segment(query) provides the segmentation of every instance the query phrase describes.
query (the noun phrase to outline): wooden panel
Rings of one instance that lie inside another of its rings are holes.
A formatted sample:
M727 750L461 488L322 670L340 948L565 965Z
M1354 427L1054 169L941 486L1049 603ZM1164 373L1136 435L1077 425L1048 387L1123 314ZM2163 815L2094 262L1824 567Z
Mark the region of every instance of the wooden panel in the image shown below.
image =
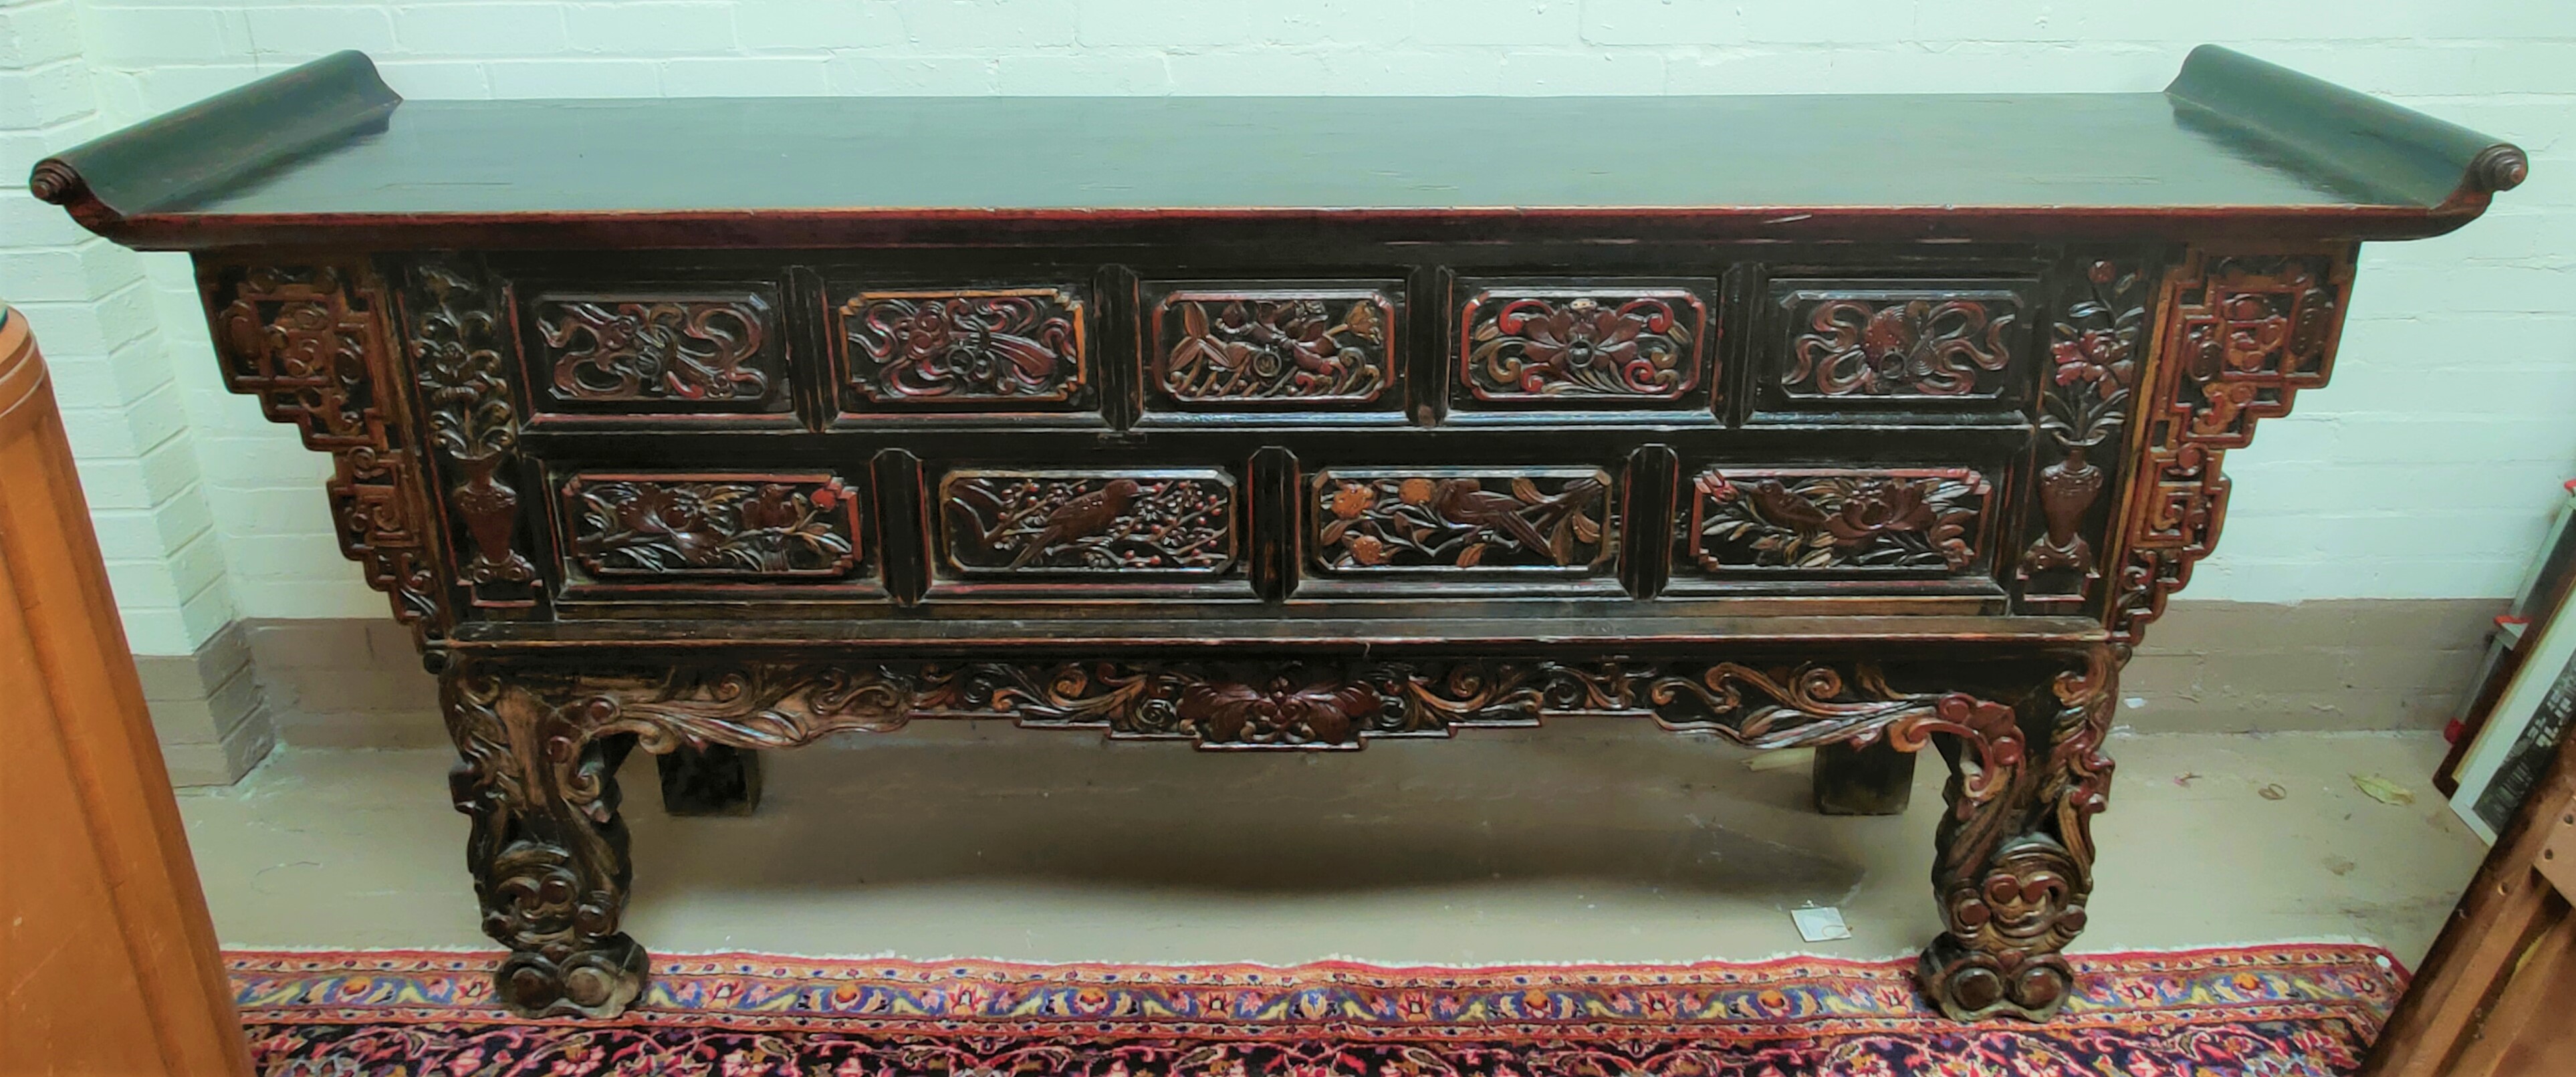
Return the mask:
M734 290L615 288L583 291L539 291L523 298L521 314L528 339L521 344L533 424L635 416L656 423L686 423L788 415L793 410L794 388L774 292L767 288Z
M1026 577L1125 582L1239 575L1239 502L1235 478L1216 469L1064 470L958 469L944 474L936 490L941 522L939 570L954 577L994 579Z
M2016 409L2027 397L2029 377L2028 303L2019 281L1916 281L1784 279L1771 281L1769 313L1774 322L1753 372L1760 407L1767 409L1828 410L1888 406L1955 411Z
M1593 577L1609 575L1617 544L1615 518L1609 514L1611 478L1605 470L1581 468L1414 468L1332 468L1317 472L1309 482L1310 533L1307 558L1312 570L1326 576L1408 575L1426 578L1467 579L1524 576Z
M1145 381L1149 410L1307 410L1392 409L1400 407L1402 286L1383 282L1363 286L1173 285L1152 295L1148 318L1149 364Z
M1703 298L1707 285L1685 286L1675 282L1470 282L1457 318L1455 403L1461 408L1619 409L1704 407L1713 383L1710 304Z
M559 502L560 556L570 598L620 592L652 594L678 587L845 584L855 581L870 558L861 519L865 495L832 473L712 471L708 472L579 472L561 480Z
M0 741L9 747L0 789L0 919L0 1073L248 1075L249 1059L181 823L42 362L19 314L0 307L0 475L0 635L0 683L9 686L10 704L0 708Z
M1096 407L1087 341L1089 333L1083 288L1069 285L993 288L860 289L834 306L832 318L840 407L847 413L947 411L1073 411Z
M1976 572L1990 562L1994 490L1986 476L1974 468L1717 468L1700 471L1687 492L1688 508L1681 521L1675 574L1715 578L1800 576L1839 577L1959 575Z

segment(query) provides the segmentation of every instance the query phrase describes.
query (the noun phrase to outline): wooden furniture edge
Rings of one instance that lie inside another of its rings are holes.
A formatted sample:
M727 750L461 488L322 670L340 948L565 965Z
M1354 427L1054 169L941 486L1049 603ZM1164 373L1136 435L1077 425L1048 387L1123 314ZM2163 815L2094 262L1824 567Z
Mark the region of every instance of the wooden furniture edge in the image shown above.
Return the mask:
M10 773L0 811L20 833L5 844L0 879L23 946L0 944L0 1071L56 1073L250 1074L250 1060L160 750L127 646L43 361L22 316L0 305L0 644L0 678L19 695L0 720L10 743Z
M2528 155L2515 145L2357 91L2216 45L2196 47L2165 92L2186 115L2203 115L2267 139L2313 167L2390 197L2439 209L2481 210L2493 192L2511 189L2528 177Z
M33 167L28 188L37 199L66 207L81 224L113 239L124 236L129 217L156 211L252 175L291 163L295 158L363 132L382 130L402 99L383 82L367 55L350 49L245 84L44 158Z

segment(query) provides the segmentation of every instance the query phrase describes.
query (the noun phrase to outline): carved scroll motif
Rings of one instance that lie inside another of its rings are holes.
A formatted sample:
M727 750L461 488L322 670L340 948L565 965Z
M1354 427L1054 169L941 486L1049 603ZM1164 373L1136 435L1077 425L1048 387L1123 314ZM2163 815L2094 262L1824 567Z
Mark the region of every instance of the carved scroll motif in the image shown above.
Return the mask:
M506 474L516 461L517 423L503 350L501 305L476 267L428 259L413 266L409 288L410 344L431 447L446 459L451 480L447 500L461 518L474 553L460 567L460 582L470 587L477 605L523 605L533 600L536 581L534 565L516 549L521 498Z
M720 298L538 298L530 312L544 349L541 359L550 371L549 393L558 400L600 402L654 402L686 408L763 401L786 378L778 366L766 304L755 295ZM782 395L772 410L787 407Z
M1795 571L1961 572L1978 562L1990 513L1992 488L1980 471L1964 468L1855 470L1851 469L1752 469L1714 468L1693 480L1691 510L1683 526L1684 554L1710 574Z
M2000 766L1955 764L1946 792L1950 807L1936 836L1935 888L1947 930L1922 954L1918 973L1927 993L1945 1013L1963 1021L2004 1013L2043 1020L2059 1009L2072 992L2072 973L2061 952L2085 926L2095 856L2090 819L2105 809L2113 764L2103 751L2115 692L2116 664L2106 646L2085 651L2077 667L2057 675L2047 692L2023 704L2050 734L2046 758ZM2002 708L1997 720L2017 720Z
M2094 531L2095 508L2112 475L2089 455L2107 444L2115 457L2127 425L2144 344L2146 305L2144 274L2135 263L2096 260L2085 267L2081 280L2065 290L2051 329L2051 374L2045 389L2040 427L2054 456L2039 472L2037 490L2042 526L2023 553L2018 566L2024 605L2033 608L2081 607L2102 573L2087 533Z
M1216 575L1234 566L1237 546L1234 479L1215 470L1135 472L958 470L941 481L938 496L947 524L942 545L951 568L966 575L1057 574L1063 573Z
M1677 400L1699 384L1706 331L1706 307L1696 295L1683 289L1646 289L1618 292L1518 293L1485 292L1470 300L1462 314L1460 371L1463 382L1475 399L1506 402L1579 401L1588 398L1649 402Z
M2230 487L2220 468L2225 449L2246 445L2259 418L2287 414L2297 391L2326 384L2350 288L2352 251L2290 255L2224 255L2195 252L2169 281L2159 331L2163 343L2152 397L2144 413L2144 452L2123 527L2124 554L2107 622L2117 641L2134 644L2145 624L2161 614L2170 595L2187 584L2192 566L2214 548Z
M847 354L846 388L871 405L894 406L952 403L1039 403L1068 401L1087 381L1083 301L1068 288L1031 288L990 291L860 292L838 308L837 317Z
M574 562L589 576L602 579L708 578L753 579L839 578L861 563L857 500L836 476L825 474L729 475L639 475L581 474L567 480L562 491Z
M1782 299L1795 334L1789 342L1790 366L1780 374L1780 387L1792 397L1991 397L1999 395L2013 359L2013 335L2020 318L2019 301L2009 294L1933 295L1851 291L1797 291Z
M1395 305L1387 296L1375 291L1177 291L1160 300L1152 315L1158 342L1155 386L1175 401L1194 404L1363 403L1377 400L1392 382L1391 343L1395 329Z
M1598 470L1541 469L1521 472L1444 469L1385 470L1337 469L1320 472L1311 480L1314 559L1322 570L1335 573L1423 570L1442 572L1514 570L1589 573L1604 565L1615 548L1614 523L1605 512L1610 475Z
M445 629L446 597L424 522L429 519L419 462L399 432L395 402L380 391L389 366L382 329L381 282L361 266L208 266L202 282L228 389L258 398L268 419L296 425L306 447L332 454L335 467L325 487L343 554L363 565L369 585L390 595L396 620L411 625L417 637L432 638Z

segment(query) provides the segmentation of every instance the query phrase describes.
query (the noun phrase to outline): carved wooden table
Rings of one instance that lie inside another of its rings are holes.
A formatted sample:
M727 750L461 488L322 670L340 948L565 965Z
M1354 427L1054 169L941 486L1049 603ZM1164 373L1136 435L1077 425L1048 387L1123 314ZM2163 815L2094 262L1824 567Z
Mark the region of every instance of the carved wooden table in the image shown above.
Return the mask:
M193 251L227 380L338 461L327 485L347 551L417 633L463 758L452 779L488 932L510 948L498 995L526 1012L614 1015L638 996L648 959L618 925L630 871L614 773L632 746L663 755L666 802L702 810L748 806L757 750L930 718L985 717L1223 749L1331 749L1572 715L1633 716L1758 747L1820 746L1819 801L1844 811L1901 806L1914 750L1937 744L1951 768L1934 881L1946 927L1920 962L1928 995L1954 1016L2051 1014L2070 986L2061 950L2084 925L2117 667L2220 530L2223 453L2327 377L2359 240L2433 236L2471 220L2527 167L2513 146L2219 49L2199 50L2164 94L1660 99L987 99L401 103L355 52L324 58L38 164L32 189L119 243Z

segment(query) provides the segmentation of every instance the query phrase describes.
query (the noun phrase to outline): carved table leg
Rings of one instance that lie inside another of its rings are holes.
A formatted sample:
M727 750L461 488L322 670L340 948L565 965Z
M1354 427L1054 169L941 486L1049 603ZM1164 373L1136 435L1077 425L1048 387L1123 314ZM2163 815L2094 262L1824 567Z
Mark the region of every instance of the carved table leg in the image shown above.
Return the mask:
M2011 711L1994 704L1962 735L1942 741L1953 770L1944 792L1950 808L1940 825L1933 881L1947 930L1922 954L1918 972L1926 994L1949 1016L1965 1021L2003 1013L2042 1021L2060 1009L2071 989L2071 973L2061 951L2085 925L2094 856L2089 820L2104 807L2113 763L2101 752L2115 690L2116 667L2107 648L2098 648Z
M683 746L655 757L663 806L668 814L676 816L746 816L756 811L762 789L760 760L754 751L712 743L701 750Z
M1812 797L1817 812L1828 815L1901 815L1910 803L1917 753L1901 751L1884 736L1861 747L1843 741L1817 745L1812 772Z
M513 678L461 662L450 665L442 685L447 724L463 758L449 776L456 806L473 819L468 855L487 933L513 951L495 974L495 997L523 1014L607 1017L621 1013L641 992L648 962L644 951L618 928L631 871L614 770L633 737L595 737L564 705L550 701Z

